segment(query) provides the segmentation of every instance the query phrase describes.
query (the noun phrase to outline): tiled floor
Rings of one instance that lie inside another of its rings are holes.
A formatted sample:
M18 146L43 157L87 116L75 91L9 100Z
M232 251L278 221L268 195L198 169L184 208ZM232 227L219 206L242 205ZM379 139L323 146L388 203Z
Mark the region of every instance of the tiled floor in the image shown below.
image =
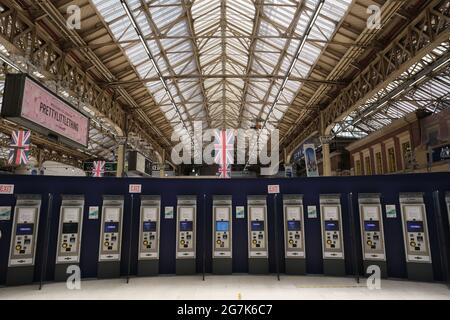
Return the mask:
M225 300L268 299L272 300L283 299L433 299L450 299L450 291L445 285L394 280L383 280L379 290L368 290L365 279L358 284L351 278L338 278L319 276L282 276L279 282L275 276L252 276L248 275L216 276L207 275L206 281L202 281L201 276L163 276L151 278L132 278L127 285L125 279L103 280L93 280L81 281L81 290L69 290L64 283L54 283L46 284L40 292L37 285L16 287L0 288L0 299L162 299L202 299Z

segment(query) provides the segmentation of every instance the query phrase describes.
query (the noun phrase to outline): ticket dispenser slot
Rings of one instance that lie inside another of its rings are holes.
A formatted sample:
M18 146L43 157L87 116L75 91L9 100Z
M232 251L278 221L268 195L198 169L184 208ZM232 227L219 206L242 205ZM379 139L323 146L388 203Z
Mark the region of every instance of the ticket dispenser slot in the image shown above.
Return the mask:
M14 211L14 218L13 223L7 274L6 285L10 286L17 285L28 284L33 282L34 276L35 260L41 202L41 195L17 195L16 205Z
M213 250L213 266L212 270L214 274L232 274L232 196L213 196L213 242L212 246Z
M69 275L67 273L67 267L73 265L79 265L80 259L81 241L84 207L84 195L62 195L62 203L60 208L57 251L56 254L55 281L65 281Z
M340 200L340 194L331 194L329 195L320 195L321 228L322 232L322 245L324 269L324 274L330 275L343 276L345 275L345 262L342 225L342 216Z
M197 203L197 196L178 196L177 201L177 234L176 239L177 243L176 252L176 274L182 275L187 274L194 274L196 271L196 225Z
M370 265L377 265L380 269L382 278L387 278L387 266L386 262L384 232L383 224L381 203L379 194L359 194L358 199L359 207L362 242L363 262L365 273Z
M400 193L400 201L403 229L408 277L409 279L421 281L433 281L433 273L426 214L426 210L422 193Z
M268 243L267 232L268 228L267 219L267 203L266 196L248 196L247 200L248 222L248 240L249 274L265 274L269 272L268 251Z
M284 228L285 248L285 258L286 274L306 274L306 262L304 228L303 197L303 195L283 195Z
M115 278L120 276L121 249L123 220L124 196L104 196L103 198L100 235L99 251L98 274L98 278Z
M138 265L137 276L148 276L157 275L159 272L159 261L160 223L161 201L160 196L141 196L140 220L139 243Z

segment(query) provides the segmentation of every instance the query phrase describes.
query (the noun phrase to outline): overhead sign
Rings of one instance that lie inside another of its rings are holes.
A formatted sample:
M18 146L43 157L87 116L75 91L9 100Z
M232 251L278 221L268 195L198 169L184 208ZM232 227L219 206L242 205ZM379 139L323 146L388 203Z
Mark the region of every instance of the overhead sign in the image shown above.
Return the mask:
M152 175L152 162L140 153L136 151L129 151L127 154L127 169L129 174L133 174L141 176L150 175L148 176Z
M2 116L36 131L61 141L70 145L87 147L88 143L89 125L89 118L80 112L46 88L29 77L25 74L9 74L6 77L2 110Z
M268 185L268 193L271 194L279 194L280 192L280 186L278 185Z
M13 194L14 192L14 185L12 184L0 184L0 194Z
M117 170L117 162L105 162L104 171L106 173L115 173ZM83 165L83 170L87 172L92 172L94 165L94 163L92 162L84 162Z

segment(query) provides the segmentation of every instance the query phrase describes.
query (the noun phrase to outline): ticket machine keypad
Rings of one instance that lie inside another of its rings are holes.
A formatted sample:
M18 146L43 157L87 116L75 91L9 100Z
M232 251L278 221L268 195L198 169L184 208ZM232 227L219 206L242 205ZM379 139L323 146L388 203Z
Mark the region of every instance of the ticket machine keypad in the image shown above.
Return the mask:
M223 231L224 232L218 231L216 231L216 246L215 244L216 249L226 249L230 247L230 241L229 232Z
M61 253L66 252L73 252L77 250L78 236L78 234L76 233L64 233L62 234Z
M292 231L288 231L288 248L297 248L301 247L302 241L302 237L301 230L296 230L294 231L290 230Z
M264 231L258 231L252 230L251 233L251 240L252 238L251 244L251 248L257 249L264 248L265 248L265 235Z
M119 240L118 242L119 237L119 233L117 232L106 232L104 233L103 250L107 252L110 251L115 251L119 250Z
M425 236L423 230L420 232L409 232L407 233L409 242L410 251L425 253L427 252L427 247L425 241Z
M189 249L193 248L193 232L191 231L181 231L180 234L180 239L179 248L182 249Z
M143 251L151 250L155 248L156 244L156 231L144 231L142 235L142 247ZM146 223L145 221L144 224Z
M32 231L31 232L30 234L23 234L19 235L16 233L14 244L15 252L14 256L18 257L32 254L33 242L33 238ZM20 230L22 228L31 229L31 230L33 229L34 225L26 224L26 227L23 227L22 224L17 224L17 230Z

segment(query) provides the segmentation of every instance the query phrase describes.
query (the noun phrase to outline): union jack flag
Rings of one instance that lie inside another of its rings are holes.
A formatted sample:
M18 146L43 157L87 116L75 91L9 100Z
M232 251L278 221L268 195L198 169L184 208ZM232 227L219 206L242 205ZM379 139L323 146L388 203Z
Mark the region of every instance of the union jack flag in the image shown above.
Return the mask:
M214 146L215 154L215 163L219 165L219 174L220 178L231 178L231 166L234 162L234 134L232 130L216 130L215 135L215 142Z
M93 165L92 174L93 177L102 177L105 171L105 161L94 161Z
M12 131L10 150L8 161L9 164L13 164L18 166L24 164L22 165L27 165L28 161L30 146L30 142L31 132L27 130Z

